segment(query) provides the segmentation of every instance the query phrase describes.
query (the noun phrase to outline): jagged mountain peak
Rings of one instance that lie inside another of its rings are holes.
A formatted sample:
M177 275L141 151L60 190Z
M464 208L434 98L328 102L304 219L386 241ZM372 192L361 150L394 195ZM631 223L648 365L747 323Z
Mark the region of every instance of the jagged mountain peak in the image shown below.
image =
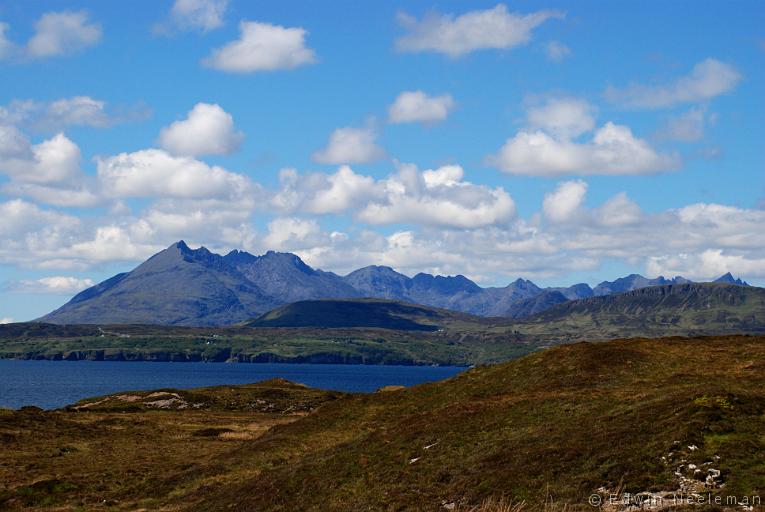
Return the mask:
M750 286L747 282L739 278L734 277L731 272L728 272L714 280L713 282L719 283L723 283L734 284L742 286Z

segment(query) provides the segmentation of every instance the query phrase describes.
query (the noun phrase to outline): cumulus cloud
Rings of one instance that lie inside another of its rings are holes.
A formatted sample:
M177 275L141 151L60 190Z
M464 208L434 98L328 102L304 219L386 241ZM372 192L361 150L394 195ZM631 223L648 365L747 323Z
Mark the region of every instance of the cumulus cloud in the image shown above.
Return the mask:
M176 28L182 30L197 30L203 32L207 32L219 28L223 26L225 13L228 6L228 0L175 0L170 12L170 17L172 25Z
M706 279L729 271L749 279L765 278L761 255L765 242L765 211L702 203L646 214L623 192L594 207L585 206L586 183L563 182L541 202L542 214L521 218L514 215L497 222L478 204L492 202L491 190L478 185L466 186L462 170L453 166L418 172L407 165L387 178L376 181L369 200L347 206L358 222L346 232L321 228L321 218L301 216L307 211L297 206L270 221L268 228L262 233L251 222L254 204L226 208L227 200L163 199L152 204L137 216L127 211L108 217L76 218L17 199L0 204L0 259L3 263L55 269L85 269L104 262L141 261L177 238L192 239L221 250L237 247L257 252L269 249L295 251L309 263L334 272L348 271L367 264L389 265L406 272L462 273L486 283L501 284L522 275L533 278L549 278L599 268L605 261L618 260L652 275L681 274L694 279ZM394 205L379 215L390 215L395 231L371 229L378 224L357 217L369 204ZM315 197L309 194L303 198L308 205ZM457 218L445 226L443 218ZM334 183L326 178L325 185L331 189Z
M12 181L1 188L6 195L26 197L38 202L56 206L71 207L91 207L103 203L103 199L89 180L72 180L71 183L64 182L50 185Z
M7 38L6 34L10 28L8 24L0 21L0 61L10 57L14 53L15 49L15 45Z
M491 189L487 187L462 181L464 170L459 166L445 166L435 170L428 170L421 173L413 166L403 166L397 174L391 176L383 183L384 191L382 198L372 200L356 215L361 221L375 225L410 223L433 226L461 228L472 228L509 222L515 215L515 203L509 194L501 188Z
M712 58L709 58L696 64L689 74L680 77L668 83L656 85L632 84L626 88L608 87L605 93L607 99L622 106L630 108L640 108L651 109L669 107L684 103L699 103L731 91L741 80L741 75L733 66Z
M14 199L4 202L0 202L0 237L19 240L24 239L28 233L37 232L46 228L65 230L71 230L79 226L80 222L77 217L62 214L56 211L43 209L32 203L19 199Z
M586 101L573 98L549 98L545 103L531 106L527 112L527 123L530 128L543 130L560 137L567 138L576 137L582 134L593 130L595 123L592 106Z
M46 12L35 24L35 33L26 45L26 54L32 58L44 58L74 53L99 42L102 36L102 32L100 24L90 21L87 11Z
M606 226L623 226L637 223L641 220L642 212L639 206L627 196L626 192L621 192L611 198L599 208L596 212L597 217L600 224Z
M77 177L80 171L79 165L81 156L79 147L75 144L62 133L35 145L29 145L27 139L13 127L0 127L0 172L8 175L19 182L44 184L57 183L62 183Z
M560 62L569 57L572 53L571 49L567 46L557 41L549 41L545 47L545 50L548 60L555 62Z
M326 147L313 153L312 158L315 162L326 164L361 164L381 160L385 155L385 150L376 143L377 131L372 127L361 128L351 127L346 127L333 130Z
M0 124L0 169L1 171L4 159L29 157L32 154L31 145L27 137L19 130L14 126Z
M87 177L80 168L81 153L77 145L61 133L37 144L32 144L16 127L0 124L0 173L10 176L10 181L2 184L2 190L6 195L31 198L39 202L61 206L94 206L102 201L94 189L93 180Z
M515 202L503 188L494 189L464 181L464 171L460 166L451 165L420 172L414 165L404 165L396 172L381 181L357 174L348 166L343 166L334 174L315 173L301 176L294 170L282 171L282 189L273 197L272 204L283 212L300 212L317 214L338 213L353 209L356 219L366 224L377 225L408 223L432 226L460 228L468 228L509 222L515 216Z
M547 20L553 18L562 18L563 14L557 11L540 11L528 14L509 13L505 5L499 4L492 9L470 11L456 17L451 14L428 13L421 21L405 13L399 13L398 18L399 24L408 32L396 40L396 46L400 51L411 52L431 51L445 54L454 58L482 49L507 49L526 44L531 38L532 30Z
M86 278L80 278L65 276L53 276L32 280L22 280L11 284L10 288L14 291L29 293L56 294L57 295L71 295L79 292L96 284L93 280Z
M16 99L0 107L0 124L22 126L37 132L56 132L70 126L87 126L95 128L105 128L123 122L146 117L149 113L147 109L138 105L131 107L121 113L108 112L106 102L87 96L75 96L67 98L62 98L48 102L43 102L26 99Z
M334 174L316 173L311 173L304 176L299 175L295 169L283 169L280 173L281 190L272 198L272 204L281 211L289 212L298 210L308 213L319 214L338 213L363 203L376 194L379 187L373 178L357 174L348 166L343 165Z
M573 220L573 216L580 208L585 198L588 186L584 181L579 180L560 183L554 192L545 194L543 202L543 212L546 218L554 222L564 222Z
M308 33L304 28L291 28L259 22L241 21L240 26L240 38L214 51L202 63L211 68L228 72L245 73L291 69L310 64L315 63L317 59L314 51L306 45L305 40Z
M122 153L113 157L102 158L97 161L97 173L105 193L111 197L121 198L153 196L183 198L215 198L222 199L238 197L248 192L252 185L248 178L228 171L218 166L210 166L203 162L191 158L174 156L162 150L156 149L147 149L131 153Z
M486 158L488 163L507 173L543 176L557 176L567 174L589 175L594 174L616 175L639 174L647 174L676 169L680 163L676 155L658 153L644 140L634 136L629 127L609 122L595 131L591 140L581 143L566 138L556 137L541 130L522 130L506 141L497 154Z
M287 218L277 218L270 222L268 226L268 233L264 239L265 245L273 250L289 250L293 251L315 246L323 243L326 237L320 228L318 222L313 219Z
M666 140L674 140L684 142L696 142L703 138L706 126L713 125L716 121L716 115L707 113L706 107L696 107L669 119L666 124L658 133L659 137Z
M184 120L175 122L161 130L159 144L168 151L176 155L189 156L229 154L237 150L244 138L244 134L235 129L233 117L217 104L197 103Z
M418 122L428 124L438 123L446 119L448 115L454 107L455 103L451 95L445 94L438 96L429 96L423 92L419 91L406 91L399 94L393 103L388 108L388 116L389 122L394 124Z
M682 253L674 255L651 257L646 271L655 275L682 275L701 280L712 280L728 272L746 276L765 276L765 259L756 255L738 254L720 249L707 249L700 253Z

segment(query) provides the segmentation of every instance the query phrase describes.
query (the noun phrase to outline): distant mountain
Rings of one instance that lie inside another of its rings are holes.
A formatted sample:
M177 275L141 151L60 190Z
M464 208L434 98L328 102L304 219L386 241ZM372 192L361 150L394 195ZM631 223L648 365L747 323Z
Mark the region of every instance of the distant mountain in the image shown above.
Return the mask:
M555 291L559 292L569 300L574 300L592 297L594 294L593 290L587 283L581 283L566 287L560 287L546 288L545 291Z
M267 294L273 297L280 303L288 303L303 300L318 299L332 297L360 297L360 293L336 274L313 269L307 265L296 255L289 253L279 253L271 251L261 256L254 256L248 253L240 251L233 251L223 257L223 261L235 269Z
M365 296L383 298L411 302L484 316L504 316L514 302L535 296L543 290L530 281L519 279L504 288L482 288L472 281L461 275L444 277L421 273L412 278L399 273L388 267L370 266L355 271L344 277L345 281Z
M580 338L604 339L618 337L680 334L684 335L741 332L765 332L765 288L748 287L723 283L685 283L646 287L618 294L564 302L553 306L542 312L522 319L524 324L537 326L529 332L547 333L553 337L558 332L570 337L576 331Z
M734 278L732 274L729 272L712 281L718 283L722 283L733 284L743 286L751 286L746 282L738 278Z
M301 301L282 306L244 324L250 327L303 327L326 328L380 328L410 331L436 331L445 323L459 319L469 319L469 315L412 304L380 299L327 299L323 300Z
M682 277L649 279L637 274L601 283L593 289L583 283L567 287L541 288L529 280L519 279L504 287L483 288L464 276L436 276L424 273L409 277L385 266L368 266L342 276L312 268L295 255L270 251L260 257L236 249L222 257L202 247L194 250L181 241L153 256L130 272L119 274L78 294L65 305L40 319L45 322L61 324L86 324L143 323L190 326L217 326L238 323L262 314L284 304L306 300L360 298L378 298L419 304L482 316L519 318L540 313L551 307L568 301L629 291L647 287L691 283ZM727 274L716 281L743 286L747 283Z
M599 283L593 290L593 296L600 296L624 292L651 286L658 286L674 284L681 284L690 283L691 281L680 276L670 279L660 276L654 279L650 279L638 274L631 274L625 277L620 278L610 282L606 281Z
M224 325L241 321L278 306L279 302L225 262L224 258L203 248L192 250L182 240L153 256L129 273L120 274L78 294L65 305L40 319L44 322L63 324L99 324L116 323L186 325Z
M530 298L520 300L512 304L505 312L504 316L515 319L527 317L547 310L558 304L570 301L562 292L555 290L546 290Z

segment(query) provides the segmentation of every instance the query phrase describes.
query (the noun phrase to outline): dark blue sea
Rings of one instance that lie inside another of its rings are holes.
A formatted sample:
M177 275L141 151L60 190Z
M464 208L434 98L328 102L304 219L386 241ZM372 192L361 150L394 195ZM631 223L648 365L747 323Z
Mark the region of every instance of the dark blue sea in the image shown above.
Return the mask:
M0 360L0 408L18 408L27 405L50 409L58 408L85 398L123 391L162 388L191 388L217 385L250 383L275 378L280 378L322 389L355 392L370 392L387 385L412 385L449 378L466 369L462 367L340 365L324 364L252 364L144 362Z

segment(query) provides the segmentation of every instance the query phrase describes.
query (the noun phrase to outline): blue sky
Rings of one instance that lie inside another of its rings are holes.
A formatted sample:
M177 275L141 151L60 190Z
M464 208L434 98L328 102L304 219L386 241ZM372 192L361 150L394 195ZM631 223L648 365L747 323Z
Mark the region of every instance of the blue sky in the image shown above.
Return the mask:
M727 271L765 285L765 179L762 119L765 112L765 6L760 2L364 2L249 2L233 0L121 1L45 1L0 3L0 319L29 320L61 304L79 289L127 269L180 238L221 251L239 247L258 254L269 249L297 252L311 265L342 273L367 264L387 264L409 275L421 271L466 275L485 285L501 285L522 276L544 285L596 282L632 272L708 279Z

